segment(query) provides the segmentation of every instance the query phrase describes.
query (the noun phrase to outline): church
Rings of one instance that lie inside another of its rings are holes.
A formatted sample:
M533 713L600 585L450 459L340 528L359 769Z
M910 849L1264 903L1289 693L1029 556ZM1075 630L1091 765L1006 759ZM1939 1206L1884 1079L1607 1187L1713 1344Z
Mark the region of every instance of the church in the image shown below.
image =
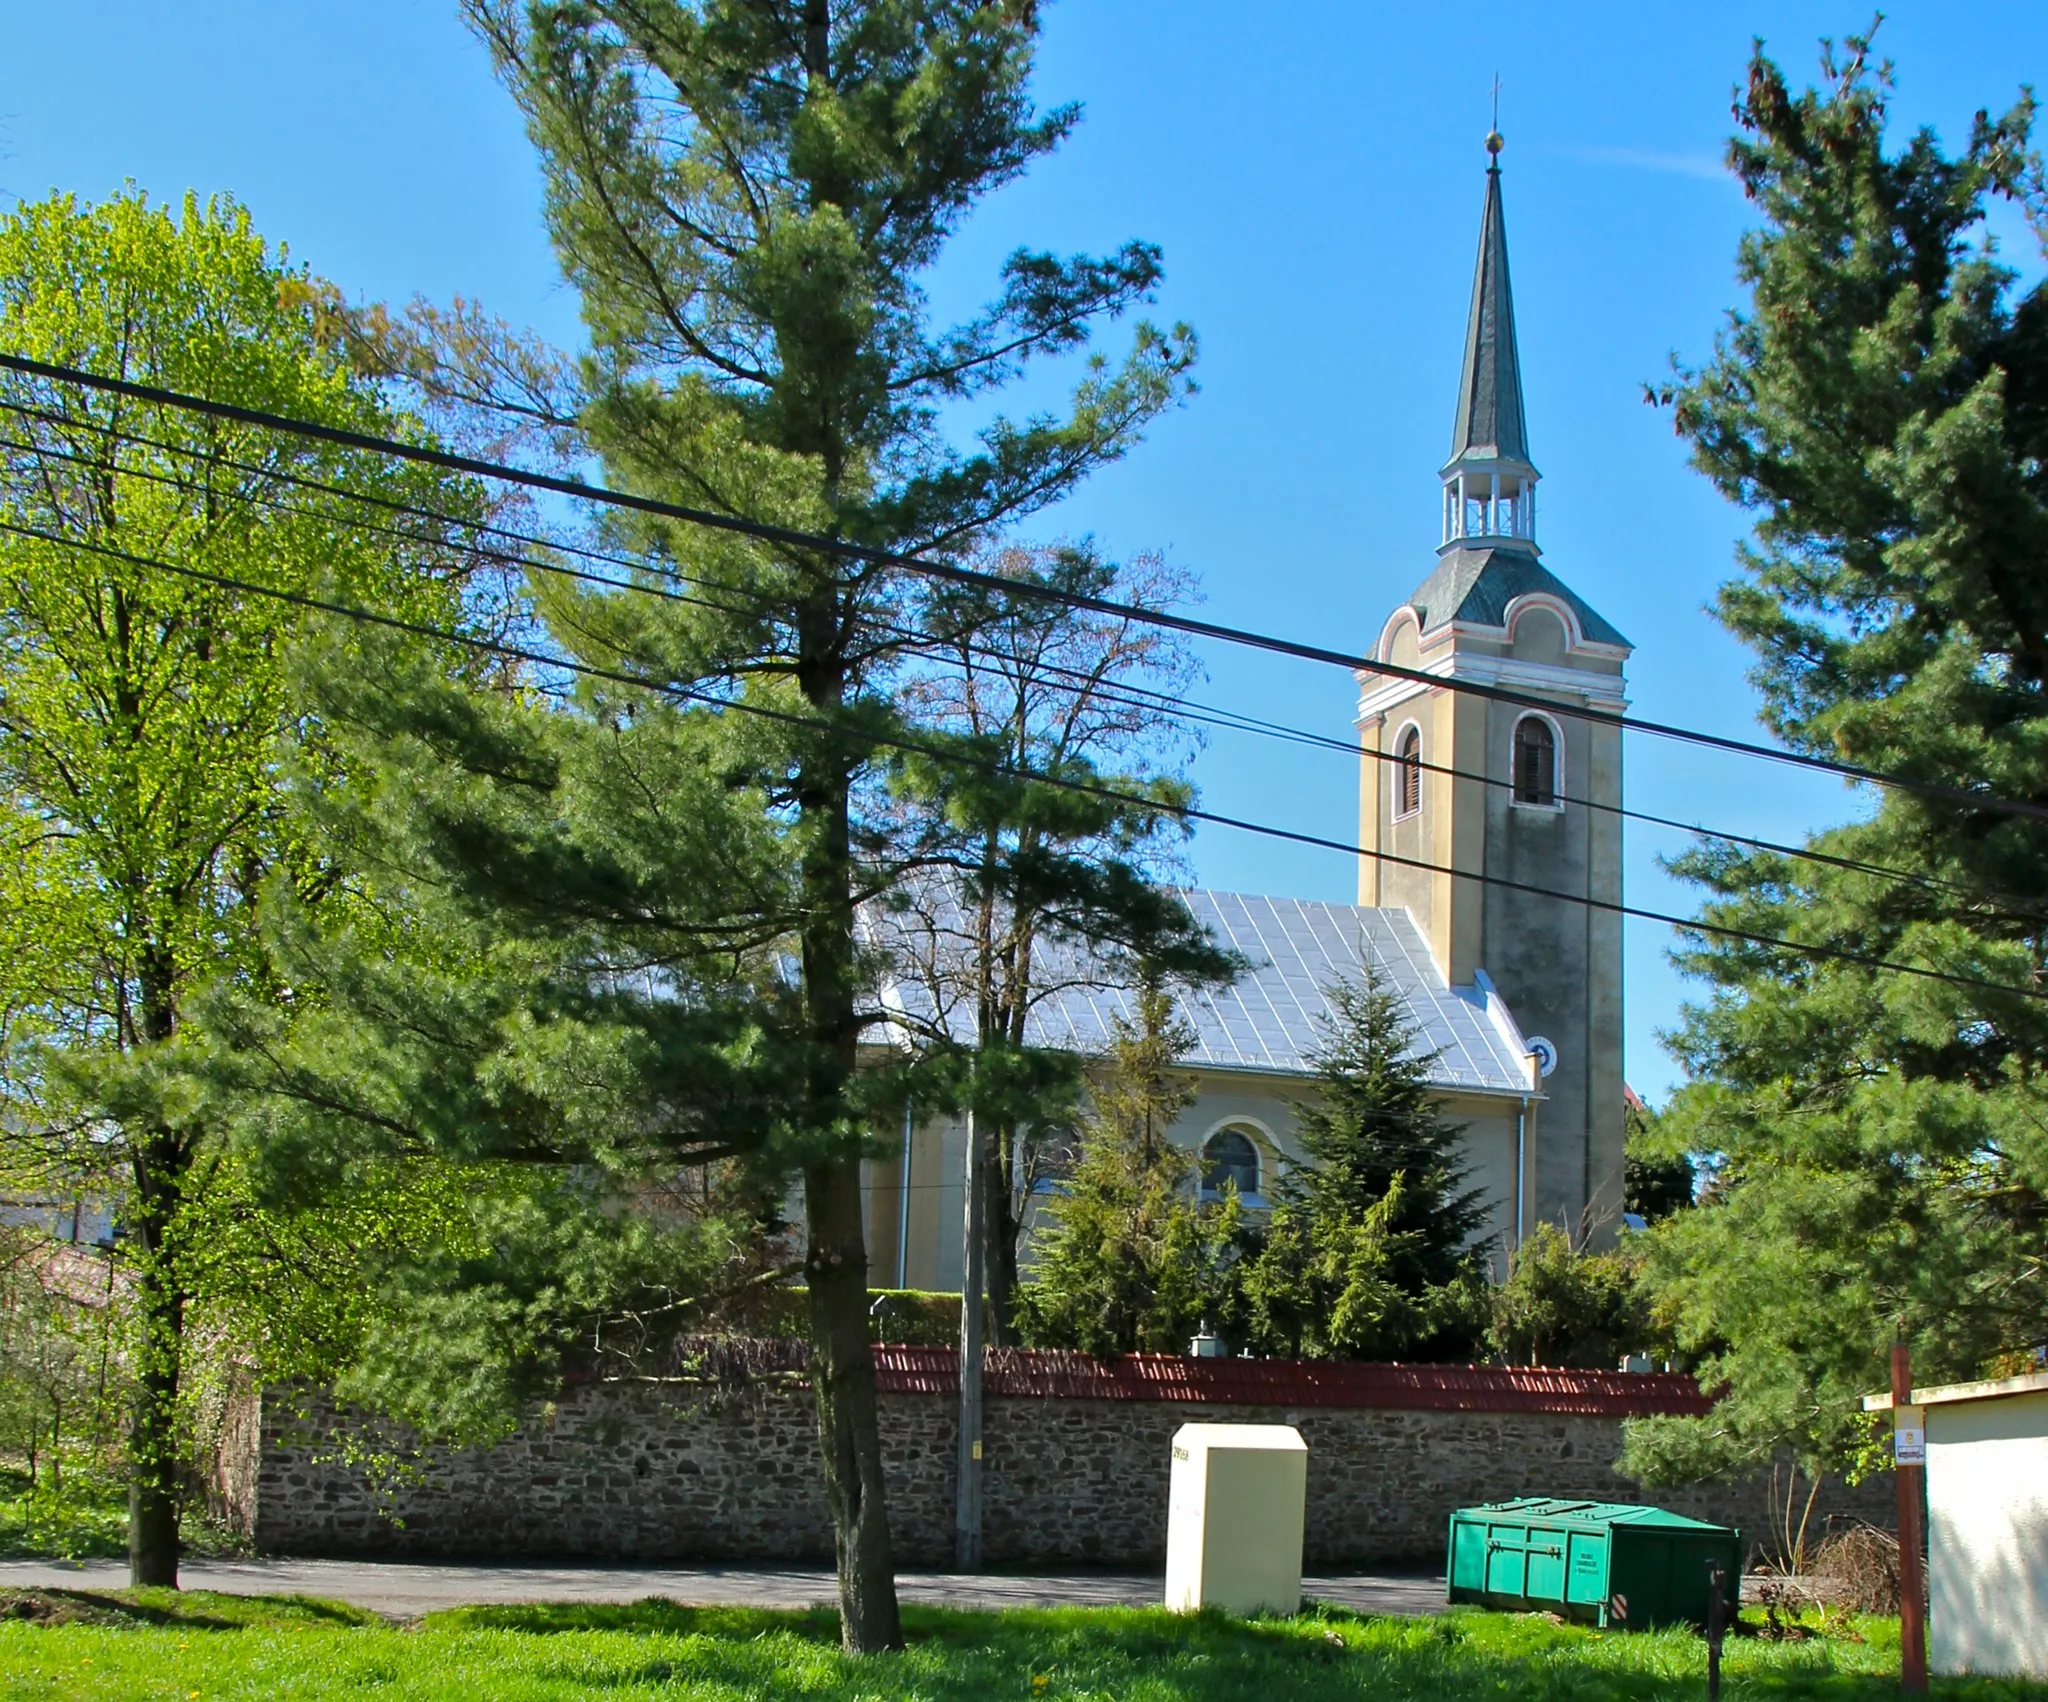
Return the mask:
M1361 651L1355 719L1360 752L1358 893L1355 905L1199 890L1183 893L1196 916L1249 966L1230 988L1187 996L1180 1010L1196 1041L1179 1065L1198 1090L1170 1137L1199 1155L1206 1190L1233 1184L1256 1210L1299 1154L1295 1117L1316 1088L1310 1063L1328 986L1370 964L1407 1006L1446 1115L1462 1125L1472 1183L1487 1195L1496 1268L1538 1221L1601 1237L1619 1225L1623 1201L1622 925L1622 869L1620 728L1629 643L1542 562L1512 299L1497 136L1491 134L1479 244L1449 458L1441 467L1442 537L1435 564ZM958 1291L962 1281L965 1131L956 1121L909 1117L898 1155L867 1164L866 1224L873 1285ZM1033 1042L1099 1056L1129 1002L1121 989L1077 980L1038 1005Z

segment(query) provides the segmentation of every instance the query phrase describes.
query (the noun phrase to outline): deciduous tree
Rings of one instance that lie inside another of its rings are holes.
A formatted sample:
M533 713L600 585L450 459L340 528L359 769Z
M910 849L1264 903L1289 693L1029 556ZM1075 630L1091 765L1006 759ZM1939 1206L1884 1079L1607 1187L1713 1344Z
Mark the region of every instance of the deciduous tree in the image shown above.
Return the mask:
M10 1161L113 1196L134 1278L130 1573L137 1585L177 1582L180 1400L196 1277L194 1227L227 1157L222 1127L187 1069L197 994L230 983L261 1002L283 996L258 920L270 882L319 890L320 862L280 808L280 776L313 736L287 685L286 656L303 615L261 592L335 591L375 607L457 619L468 558L448 533L423 529L403 544L356 530L342 504L286 482L294 476L472 515L475 494L418 473L177 410L8 374L0 385L0 1082ZM58 197L0 219L0 345L18 354L365 432L409 429L316 347L309 315L280 302L297 278L228 200L164 209L131 192L93 207Z

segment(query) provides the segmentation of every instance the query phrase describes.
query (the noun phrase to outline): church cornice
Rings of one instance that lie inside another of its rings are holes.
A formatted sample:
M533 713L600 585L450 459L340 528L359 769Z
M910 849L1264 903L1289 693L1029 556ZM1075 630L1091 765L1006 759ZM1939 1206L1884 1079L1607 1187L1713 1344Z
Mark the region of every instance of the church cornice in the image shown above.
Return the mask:
M1533 662L1510 657L1490 657L1457 650L1425 661L1418 671L1436 682L1464 681L1563 700L1580 699L1585 707L1604 714L1620 714L1628 708L1624 681L1620 675L1592 672L1566 665ZM1431 687L1409 678L1388 679L1366 668L1355 671L1364 689L1358 701L1356 721L1361 725L1390 711Z

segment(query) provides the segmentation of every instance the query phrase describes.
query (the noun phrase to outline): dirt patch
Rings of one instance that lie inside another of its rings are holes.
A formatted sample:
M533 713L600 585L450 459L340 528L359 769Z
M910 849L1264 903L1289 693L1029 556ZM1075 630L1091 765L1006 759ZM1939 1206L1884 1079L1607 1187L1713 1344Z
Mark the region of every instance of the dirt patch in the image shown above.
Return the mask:
M0 1619L51 1626L77 1624L129 1627L148 1622L148 1618L117 1601L85 1592L62 1590L0 1590Z

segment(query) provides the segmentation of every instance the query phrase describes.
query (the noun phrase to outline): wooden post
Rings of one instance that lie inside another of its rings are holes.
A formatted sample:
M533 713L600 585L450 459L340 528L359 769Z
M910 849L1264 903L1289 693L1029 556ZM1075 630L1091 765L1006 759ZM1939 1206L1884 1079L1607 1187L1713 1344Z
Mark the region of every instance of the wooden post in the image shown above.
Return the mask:
M1721 1694L1721 1663L1725 1632L1727 1575L1723 1563L1718 1560L1706 1562L1709 1587L1705 1633L1707 1648L1707 1702L1718 1702Z
M976 1119L971 1108L966 1115L966 1139L963 1286L959 1357L960 1397L956 1477L955 1554L957 1568L966 1573L981 1569L982 1530L982 1468L984 1252L985 1247L982 1163Z
M1928 1687L1926 1632L1926 1586L1924 1574L1924 1456L1901 1460L1896 1435L1902 1410L1910 1406L1912 1393L1909 1348L1900 1342L1891 1351L1891 1379L1898 1505L1899 1568L1902 1622L1901 1655L1901 1688L1907 1694L1925 1694Z

